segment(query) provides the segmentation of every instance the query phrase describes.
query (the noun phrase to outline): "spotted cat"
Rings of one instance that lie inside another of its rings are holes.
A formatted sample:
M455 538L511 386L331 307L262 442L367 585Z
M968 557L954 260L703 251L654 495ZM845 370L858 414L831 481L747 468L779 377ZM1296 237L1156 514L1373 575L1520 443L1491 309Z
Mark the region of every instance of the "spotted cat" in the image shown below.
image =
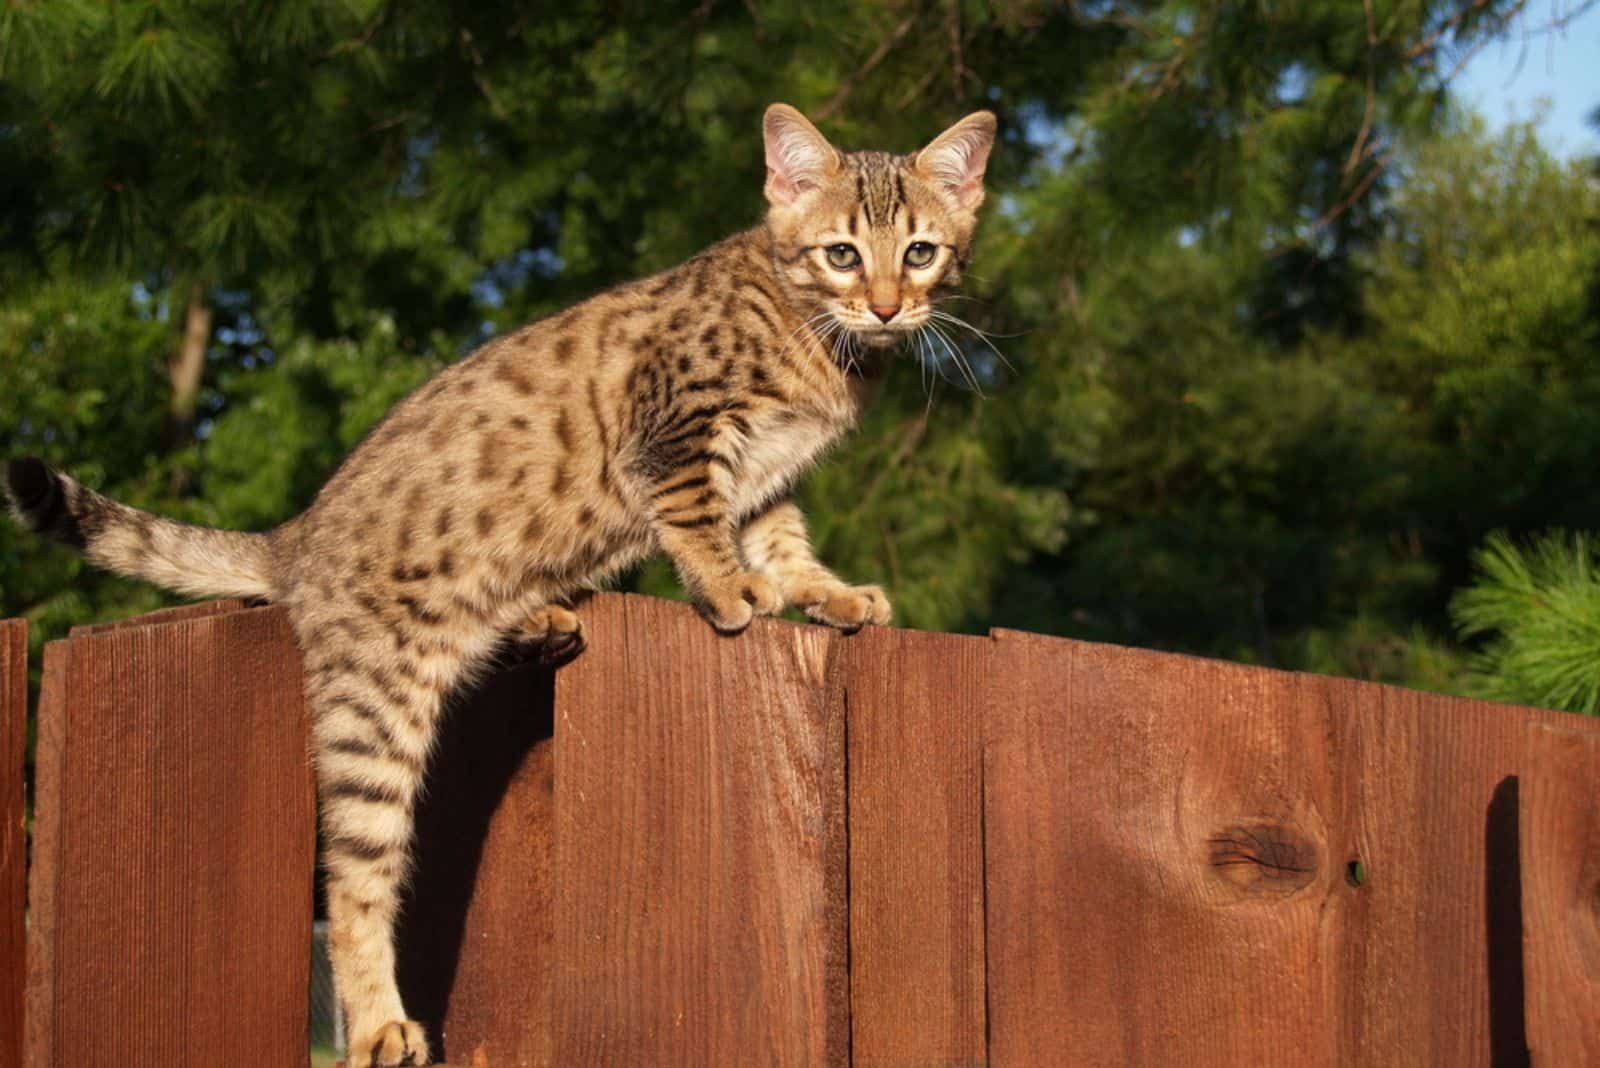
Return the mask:
M265 534L192 528L112 501L31 458L10 462L6 480L15 513L31 528L76 546L95 564L191 595L256 598L284 604L303 652L315 758L335 980L348 1022L350 1066L425 1064L429 1049L422 1027L407 1017L396 983L393 927L413 830L412 813L444 697L510 633L570 652L581 640L578 618L563 602L659 550L665 552L713 627L729 633L793 604L818 621L848 629L889 622L891 606L879 586L846 584L816 559L790 490L796 479L857 421L869 374L886 353L930 324L935 299L958 285L970 254L996 120L986 111L967 116L914 155L838 151L795 108L775 103L764 116L766 220L657 275L625 284L486 344L400 402L336 471L305 512Z

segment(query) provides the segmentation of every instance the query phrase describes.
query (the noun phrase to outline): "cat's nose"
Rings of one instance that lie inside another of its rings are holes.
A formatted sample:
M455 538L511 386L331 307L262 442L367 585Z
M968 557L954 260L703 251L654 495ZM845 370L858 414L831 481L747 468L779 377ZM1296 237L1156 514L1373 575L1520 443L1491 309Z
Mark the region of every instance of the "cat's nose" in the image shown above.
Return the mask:
M871 312L882 322L887 323L894 318L900 309L900 305L871 305Z

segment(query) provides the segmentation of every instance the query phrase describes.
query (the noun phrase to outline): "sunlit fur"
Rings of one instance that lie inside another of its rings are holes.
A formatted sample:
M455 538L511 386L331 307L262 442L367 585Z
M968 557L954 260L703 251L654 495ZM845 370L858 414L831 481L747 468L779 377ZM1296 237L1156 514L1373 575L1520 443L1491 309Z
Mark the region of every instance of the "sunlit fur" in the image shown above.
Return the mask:
M981 112L964 120L922 153L898 156L876 151L837 153L802 117L787 114L779 136L822 142L801 158L812 165L802 176L810 184L790 200L775 199L767 220L783 267L779 277L797 302L811 300L824 314L822 333L838 333L842 341L879 349L907 339L931 324L936 299L954 291L968 262L982 196L981 185L967 191L952 186L963 178L981 179L993 130L993 116ZM860 256L857 266L842 271L829 263L828 248L849 245ZM924 267L907 264L907 250L920 241L935 246L935 258ZM872 311L873 307L898 309L885 323ZM769 116L769 140L775 124Z
M788 606L844 630L890 622L890 601L878 586L848 584L815 558L793 483L855 424L870 389L857 361L861 346L879 346L940 321L929 301L958 281L969 251L994 118L970 115L913 157L838 152L794 109L774 104L766 118L768 220L652 277L626 283L486 344L401 401L341 465L304 513L263 534L204 530L123 506L30 458L8 465L8 494L25 524L79 548L96 564L193 594L251 596L283 604L302 652L316 770L334 978L349 1026L349 1068L424 1063L430 1051L422 1027L407 1017L395 977L394 922L411 859L412 813L448 693L485 666L507 634L572 650L582 643L578 619L562 602L659 550L667 555L711 624L729 634ZM861 251L859 271L830 270L820 249L847 240ZM903 265L905 247L919 237L940 245L935 261L919 271ZM871 312L872 305L895 310L887 325Z

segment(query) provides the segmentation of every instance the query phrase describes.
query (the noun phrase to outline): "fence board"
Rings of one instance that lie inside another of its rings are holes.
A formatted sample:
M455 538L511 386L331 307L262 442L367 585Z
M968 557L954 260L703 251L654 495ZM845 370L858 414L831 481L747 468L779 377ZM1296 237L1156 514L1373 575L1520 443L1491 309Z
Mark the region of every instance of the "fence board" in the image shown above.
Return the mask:
M1600 1065L1600 738L1593 732L1530 724L1528 731L1529 754L1521 807L1522 883L1527 954L1527 1026L1535 1065Z
M1336 1064L1330 1055L1336 986L1326 949L1327 917L1347 890L1333 861L1339 769L1329 753L1326 705L1319 679L1249 670L1226 664L1002 632L996 635L995 689L985 724L985 787L991 1064Z
M25 975L25 932L24 923L26 848L24 795L27 695L27 625L22 619L0 621L0 1068L13 1068L22 1064L23 1011Z
M214 1064L246 1054L260 1063L303 1063L307 1048L307 992L314 826L298 655L281 610L261 609L88 633L48 650L40 726L39 846L33 906L41 970L30 990L30 1009L47 1001L46 1017L32 1033L32 1064Z
M1522 1011L1521 907L1518 886L1517 773L1524 761L1525 723L1559 718L1555 713L1449 698L1346 680L1328 680L1328 690L1347 773L1343 809L1349 862L1360 859L1365 882L1346 896L1338 954L1342 967L1340 1062L1406 1065L1515 1065L1528 1063Z
M553 679L549 670L520 667L497 672L472 692L451 698L417 814L416 874L398 934L401 984L407 1010L428 1027L434 1055L463 1066L482 1062L497 1068L528 1068L551 1065L550 988L553 966Z
M847 708L852 1062L857 1068L980 1065L986 1062L984 953L981 713L988 696L990 640L869 627L835 646Z
M64 736L69 642L57 641L45 644L36 722L33 842L28 884L27 970L25 1028L25 1064L30 1068L51 1068L59 1063L55 1055L56 985L57 882L60 871L60 825L62 816Z
M555 1063L701 1066L711 1064L843 1065L848 1059L842 716L826 688L831 636L818 629L760 620L740 639L721 639L687 607L633 597L603 596L585 607L589 651L557 675Z

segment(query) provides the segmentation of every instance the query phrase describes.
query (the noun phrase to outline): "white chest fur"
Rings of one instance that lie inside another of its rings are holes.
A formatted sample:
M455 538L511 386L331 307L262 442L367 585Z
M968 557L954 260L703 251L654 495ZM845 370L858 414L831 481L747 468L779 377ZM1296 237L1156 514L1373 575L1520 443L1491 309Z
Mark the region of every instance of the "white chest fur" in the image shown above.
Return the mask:
M733 481L736 514L746 515L782 496L792 485L850 426L849 414L845 411L825 412L812 409L763 413L750 420L750 431L741 443L739 468Z

